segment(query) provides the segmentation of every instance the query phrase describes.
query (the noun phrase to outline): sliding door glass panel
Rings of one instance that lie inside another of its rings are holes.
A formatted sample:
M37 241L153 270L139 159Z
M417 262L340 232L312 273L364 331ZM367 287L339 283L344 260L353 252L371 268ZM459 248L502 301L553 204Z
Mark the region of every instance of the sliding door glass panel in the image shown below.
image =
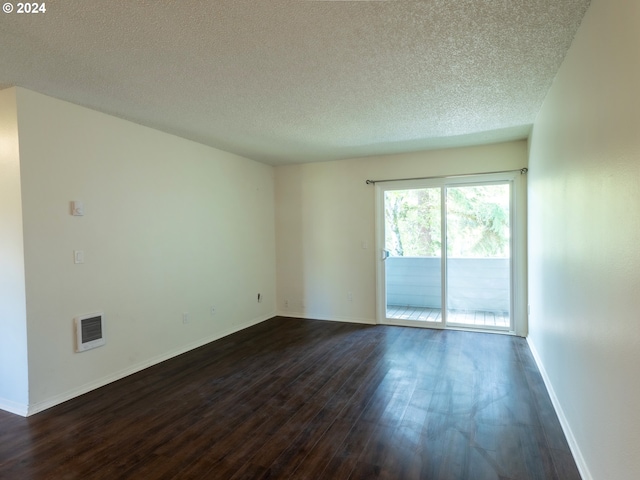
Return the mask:
M476 328L510 330L510 314L511 295L510 214L510 183L497 184L471 185L448 187L446 191L447 286L446 290L447 324L451 325L472 326Z
M441 187L398 190L388 190L384 192L384 232L385 264L386 318L410 323L442 323L442 280Z

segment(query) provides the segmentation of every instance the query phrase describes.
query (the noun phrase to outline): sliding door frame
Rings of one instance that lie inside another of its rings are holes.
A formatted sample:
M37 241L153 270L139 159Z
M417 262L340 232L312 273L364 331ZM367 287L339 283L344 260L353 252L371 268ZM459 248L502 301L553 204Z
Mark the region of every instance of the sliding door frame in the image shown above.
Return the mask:
M472 175L461 177L393 181L375 184L376 281L377 291L376 297L377 323L389 325L419 326L429 328L443 328L513 334L521 336L527 336L526 258L526 176L518 171L504 173ZM439 187L441 195L441 230L442 240L441 263L442 298L441 303L441 314L445 319L447 310L447 276L446 214L446 187L481 185L494 183L510 183L510 189L510 282L510 326L508 330L498 330L458 325L450 326L445 322L410 322L387 318L386 279L385 253L384 192L391 190L402 190Z

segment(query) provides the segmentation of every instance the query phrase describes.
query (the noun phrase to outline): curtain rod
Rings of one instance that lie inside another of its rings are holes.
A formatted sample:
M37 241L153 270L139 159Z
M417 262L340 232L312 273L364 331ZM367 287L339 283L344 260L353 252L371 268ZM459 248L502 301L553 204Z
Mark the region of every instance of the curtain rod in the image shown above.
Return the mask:
M471 176L486 175L517 172L519 171L521 174L525 174L528 172L528 168L524 167L525 168L510 170L498 171L467 174L446 175L425 177L404 178L400 179L367 180L366 181L366 185L387 182L401 181L418 180L440 179L447 178L469 177Z

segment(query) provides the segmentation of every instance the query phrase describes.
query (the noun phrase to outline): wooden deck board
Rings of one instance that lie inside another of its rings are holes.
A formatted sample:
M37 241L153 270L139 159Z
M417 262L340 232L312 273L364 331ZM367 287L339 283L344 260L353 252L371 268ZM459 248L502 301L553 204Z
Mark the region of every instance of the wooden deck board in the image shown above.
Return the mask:
M494 328L508 329L510 325L510 318L508 312L478 311L458 311L454 310L448 312L448 324L482 327L486 326ZM406 320L411 320L429 322L440 322L442 314L441 309L428 307L418 307L395 305L387 305L387 318Z

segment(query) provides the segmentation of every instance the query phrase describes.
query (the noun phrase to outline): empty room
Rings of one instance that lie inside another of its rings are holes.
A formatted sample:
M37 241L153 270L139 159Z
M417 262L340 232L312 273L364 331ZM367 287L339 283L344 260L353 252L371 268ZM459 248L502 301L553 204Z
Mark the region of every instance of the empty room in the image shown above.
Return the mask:
M640 478L640 94L640 3L635 0L232 0L164 2L84 2L79 0L21 3L9 0L0 19L0 479L541 479L628 480Z

